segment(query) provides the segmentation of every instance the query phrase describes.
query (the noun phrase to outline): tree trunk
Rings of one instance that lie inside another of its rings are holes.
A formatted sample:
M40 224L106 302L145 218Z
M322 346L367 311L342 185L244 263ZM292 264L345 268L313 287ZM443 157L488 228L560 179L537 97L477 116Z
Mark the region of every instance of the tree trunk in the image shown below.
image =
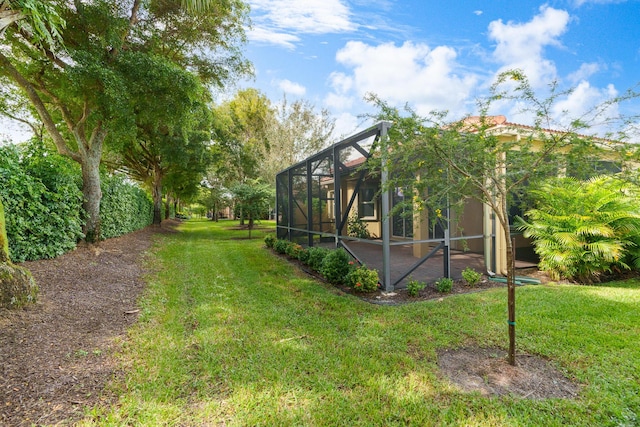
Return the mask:
M162 218L162 173L157 166L154 171L152 186L152 196L154 208L153 219L153 225L161 226Z
M164 219L166 220L170 219L170 215L171 199L170 193L167 193L165 199L165 208Z
M36 301L38 288L31 274L25 269L12 264L9 258L8 249L8 241L6 231L3 205L0 199L0 308L18 308L23 306L28 303L32 303Z
M101 189L101 183L99 167L100 161L100 157L92 159L90 155L83 158L81 166L83 181L83 206L86 216L86 218L83 231L87 242L97 242L101 240L100 229L101 224L100 213L100 207L102 194Z
M511 236L507 206L507 198L503 195L501 203L501 215L500 222L502 226L505 237L507 264L507 282L508 324L509 346L507 360L510 365L516 366L516 341L515 336L516 314L515 307L516 299L515 290L516 286L515 281L515 269L514 246Z

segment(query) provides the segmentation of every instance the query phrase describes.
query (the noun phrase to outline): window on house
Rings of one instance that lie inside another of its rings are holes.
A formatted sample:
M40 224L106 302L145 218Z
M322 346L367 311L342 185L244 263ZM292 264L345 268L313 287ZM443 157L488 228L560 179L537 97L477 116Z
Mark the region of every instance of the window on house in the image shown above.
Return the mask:
M375 187L368 187L366 186L361 188L358 197L358 215L360 219L367 220L377 220L377 204L375 199L376 189Z
M327 215L329 219L334 219L335 217L335 191L330 189L327 193Z
M398 205L402 204L401 210L392 217L392 234L396 237L409 238L413 237L413 209L410 203L406 203L411 199L406 197L406 190L398 187L393 193L392 198L392 208L396 208Z

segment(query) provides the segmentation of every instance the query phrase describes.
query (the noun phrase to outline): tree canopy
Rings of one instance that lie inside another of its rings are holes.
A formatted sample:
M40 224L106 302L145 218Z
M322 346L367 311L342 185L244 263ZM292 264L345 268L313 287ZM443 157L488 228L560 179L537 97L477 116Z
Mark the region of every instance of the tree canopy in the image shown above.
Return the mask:
M201 84L221 85L230 79L250 71L250 65L241 57L240 46L244 41L244 27L248 18L248 9L242 1L208 2L184 2L198 11L191 14L179 0L146 1L138 0L121 1L109 0L36 2L15 0L10 4L20 6L37 28L37 17L50 16L47 28L59 30L65 48L59 45L43 46L39 33L19 24L6 26L4 42L7 48L0 52L0 72L25 94L60 153L81 163L84 185L85 209L88 215L85 232L88 237L99 238L99 167L105 144L136 138L141 122L149 119L136 117L145 113L136 108L143 94L150 99L162 97L162 93L154 93L153 81L136 79L134 64L153 64L152 70L159 71L161 64L168 65L194 75ZM39 13L40 9L27 9L26 4L47 3L54 11L47 15ZM132 93L130 80L142 84L138 93ZM176 105L157 106L161 108L170 109ZM56 32L52 32L51 40L56 41ZM67 25L61 29L57 22L63 22Z

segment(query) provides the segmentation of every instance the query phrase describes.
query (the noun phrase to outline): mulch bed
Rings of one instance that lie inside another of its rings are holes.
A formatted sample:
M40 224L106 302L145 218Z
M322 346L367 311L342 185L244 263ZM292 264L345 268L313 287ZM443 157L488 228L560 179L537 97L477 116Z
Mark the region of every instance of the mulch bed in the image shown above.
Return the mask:
M82 244L75 250L54 259L26 262L21 265L31 271L41 291L37 304L18 310L0 310L0 425L17 426L68 424L82 417L84 408L93 406L107 397L102 393L108 381L120 374L114 356L119 349L119 339L125 336L127 328L137 320L137 302L143 290L141 261L144 254L150 247L153 234L160 232L170 232L176 226L176 221L164 221L162 227L151 227L120 237L104 241L97 245Z
M384 305L395 305L430 300L439 299L454 295L473 293L495 288L506 288L506 284L499 282L489 280L487 276L483 276L480 282L474 286L468 286L464 280L454 280L452 290L446 293L439 292L434 283L427 284L424 289L420 290L417 296L410 296L406 289L397 289L391 292L386 292L381 289L376 291L367 293L359 292L348 286L344 285L334 285L340 292L354 296L370 303ZM323 276L298 260L290 258L286 255L271 251L276 255L286 260L307 274L322 282L328 283ZM535 269L519 271L518 274L540 279L543 284L549 281L548 277Z

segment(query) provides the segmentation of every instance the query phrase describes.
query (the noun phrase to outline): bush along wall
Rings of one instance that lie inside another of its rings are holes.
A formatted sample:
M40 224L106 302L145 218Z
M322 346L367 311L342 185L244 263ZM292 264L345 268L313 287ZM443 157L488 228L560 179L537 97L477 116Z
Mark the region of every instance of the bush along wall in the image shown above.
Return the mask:
M141 229L151 224L153 219L153 203L151 197L136 184L131 182L123 174L103 175L101 185L103 197L101 203L101 231L103 239L115 237Z
M9 255L12 261L19 262L54 257L75 248L77 241L83 237L81 229L82 222L81 217L82 194L79 187L80 170L74 163L54 153L49 152L36 144L20 147L12 146L0 147L0 192L5 208L7 236L9 241Z

